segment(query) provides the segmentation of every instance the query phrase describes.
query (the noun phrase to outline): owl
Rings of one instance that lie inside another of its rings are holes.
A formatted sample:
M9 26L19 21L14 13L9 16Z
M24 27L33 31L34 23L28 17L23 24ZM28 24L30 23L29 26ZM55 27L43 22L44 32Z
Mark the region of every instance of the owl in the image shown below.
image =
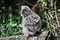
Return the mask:
M34 35L37 31L39 31L41 27L40 28L41 21L40 17L35 13L27 6L21 6L21 10L22 22L22 28L23 28L22 32L26 38L27 37L30 35Z

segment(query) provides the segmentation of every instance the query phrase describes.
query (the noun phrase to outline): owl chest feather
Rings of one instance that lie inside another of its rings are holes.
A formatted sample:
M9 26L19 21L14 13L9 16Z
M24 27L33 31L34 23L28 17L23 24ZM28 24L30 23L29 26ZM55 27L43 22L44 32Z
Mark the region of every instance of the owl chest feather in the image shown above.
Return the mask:
M37 25L39 20L37 19L40 19L36 16L34 15L30 15L26 17L24 21L25 21L25 25L30 26L36 26Z
M35 31L38 29L39 20L41 20L37 17L39 16L31 15L29 16L27 16L24 21L25 22L24 25L26 27L30 30Z

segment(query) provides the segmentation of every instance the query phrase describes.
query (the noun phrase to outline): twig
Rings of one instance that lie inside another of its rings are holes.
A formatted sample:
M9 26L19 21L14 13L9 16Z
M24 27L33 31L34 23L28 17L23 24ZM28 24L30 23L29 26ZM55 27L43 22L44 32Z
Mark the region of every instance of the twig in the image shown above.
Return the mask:
M28 5L32 6L34 5L25 0L23 0L23 3L27 3Z
M40 4L38 1L32 8L33 11L37 10L35 9L37 8L41 5Z

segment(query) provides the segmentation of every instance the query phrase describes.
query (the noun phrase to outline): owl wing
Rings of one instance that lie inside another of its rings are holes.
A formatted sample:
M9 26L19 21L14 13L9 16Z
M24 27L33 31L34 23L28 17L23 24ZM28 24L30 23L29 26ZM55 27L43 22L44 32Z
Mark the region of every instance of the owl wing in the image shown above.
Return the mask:
M31 25L35 25L40 21L40 17L37 15L32 15L34 14L27 16L25 19L26 24Z
M28 15L30 16L26 17L25 22L25 26L31 31L38 31L36 30L40 27L38 27L40 21L40 17L37 15L31 14L33 15Z

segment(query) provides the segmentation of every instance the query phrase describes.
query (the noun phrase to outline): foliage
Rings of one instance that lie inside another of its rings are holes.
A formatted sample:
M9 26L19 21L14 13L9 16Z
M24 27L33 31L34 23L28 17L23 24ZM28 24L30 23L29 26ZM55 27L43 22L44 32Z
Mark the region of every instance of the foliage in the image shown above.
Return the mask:
M22 18L20 14L20 5L21 7L20 2L19 0L12 1L12 0L7 1L9 0L0 0L0 37L3 36L9 36L21 34L22 33L21 29L22 30L21 26ZM12 3L12 4L11 5L11 3ZM14 3L15 3L15 4L14 5ZM14 6L14 7L13 8L13 6ZM17 7L16 8L16 6L17 6Z
M20 1L22 0L0 0L0 37L5 36L9 36L22 34L22 29L21 25L22 19L20 12L21 6L21 4L24 4ZM42 9L41 7L42 13L40 15L42 24L41 28L42 26L42 31L46 31L45 30L49 31L50 25L49 27L49 22L48 18L45 14L45 10L47 5L47 1L46 3L47 0L37 0L40 1L42 4ZM59 22L58 20L59 24L60 24L60 13L57 13L58 18ZM31 1L36 1L34 0L30 1L32 0L26 0L32 3L35 3ZM51 12L52 12L50 8L48 11ZM60 29L60 27L57 28ZM30 4L30 3L29 2L29 4Z

